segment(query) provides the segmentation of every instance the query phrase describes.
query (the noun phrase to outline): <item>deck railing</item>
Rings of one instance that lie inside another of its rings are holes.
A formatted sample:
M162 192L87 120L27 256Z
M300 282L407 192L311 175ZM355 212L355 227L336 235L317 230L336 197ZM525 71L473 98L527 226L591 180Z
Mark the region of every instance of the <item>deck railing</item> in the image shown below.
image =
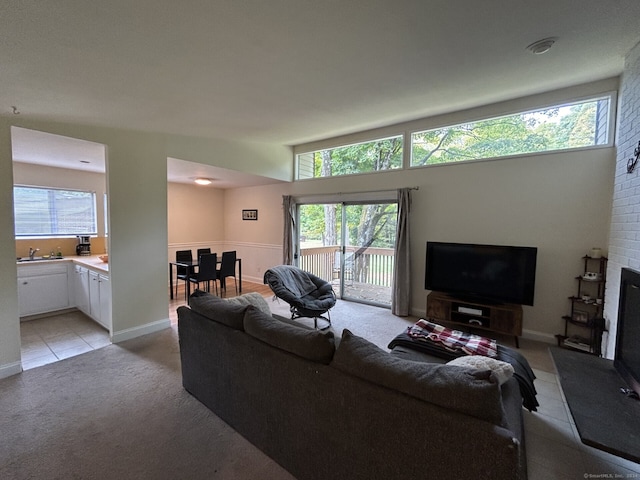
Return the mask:
M391 287L394 267L394 249L373 247L361 248L350 246L345 248L345 280L382 286ZM340 279L340 246L329 246L305 248L300 250L299 266L304 270L308 271L328 281Z

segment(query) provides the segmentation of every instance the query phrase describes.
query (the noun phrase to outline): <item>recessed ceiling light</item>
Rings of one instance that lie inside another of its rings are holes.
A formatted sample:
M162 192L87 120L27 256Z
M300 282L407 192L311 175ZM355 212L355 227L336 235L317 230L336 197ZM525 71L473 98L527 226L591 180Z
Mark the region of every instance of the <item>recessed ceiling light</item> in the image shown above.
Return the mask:
M212 179L208 178L200 177L202 178L197 178L194 180L196 184L201 185L208 185L212 183Z
M549 51L554 44L557 40L557 37L550 37L535 42L526 47L527 50L537 55L543 54Z

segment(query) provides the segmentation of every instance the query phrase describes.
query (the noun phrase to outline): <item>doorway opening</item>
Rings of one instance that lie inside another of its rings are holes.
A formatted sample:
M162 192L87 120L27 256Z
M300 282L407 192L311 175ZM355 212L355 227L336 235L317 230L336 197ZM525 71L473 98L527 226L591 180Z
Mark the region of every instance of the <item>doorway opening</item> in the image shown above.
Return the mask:
M78 256L79 234L90 240L90 251L95 257L108 251L108 206L106 174L106 146L95 142L13 126L10 130L13 162L14 193L20 190L20 201L14 201L15 222L14 226L16 259L30 258L39 262L24 261L18 263L18 296L22 368L26 370L101 348L111 343L111 298L108 272L90 274L88 269L68 262ZM77 257L88 261L92 256Z

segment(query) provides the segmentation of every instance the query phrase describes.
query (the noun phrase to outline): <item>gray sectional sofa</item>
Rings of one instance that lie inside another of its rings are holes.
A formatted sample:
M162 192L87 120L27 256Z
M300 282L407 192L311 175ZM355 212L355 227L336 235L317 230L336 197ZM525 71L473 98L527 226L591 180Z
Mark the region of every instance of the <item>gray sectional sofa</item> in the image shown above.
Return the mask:
M361 479L522 479L526 477L521 394L516 380L512 378L499 386L492 372L405 359L387 352L346 330L336 339L333 332L312 330L271 314L267 302L255 293L225 300L197 291L190 300L190 307L178 307L178 326L184 388L243 436L300 480Z

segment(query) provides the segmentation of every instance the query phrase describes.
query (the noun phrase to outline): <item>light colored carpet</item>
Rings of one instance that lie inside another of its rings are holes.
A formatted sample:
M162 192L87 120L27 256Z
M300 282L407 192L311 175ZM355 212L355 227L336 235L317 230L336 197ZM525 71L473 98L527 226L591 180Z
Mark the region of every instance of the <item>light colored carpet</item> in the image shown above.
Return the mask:
M239 435L182 388L177 329L173 328L33 369L0 381L0 479L22 480L27 479L107 479L255 479L292 480L292 476ZM333 330L340 334L345 327L385 348L388 342L417 319L394 317L389 310L339 301L331 313ZM268 298L273 312L288 317L288 304ZM314 455L328 452L309 452Z
M292 479L291 475L249 443L182 388L177 329L166 330L30 370L0 381L0 479L120 479ZM411 321L395 317L387 310L339 301L332 314L335 332L341 333L343 328L349 328L355 333L371 339L383 347ZM268 299L274 313L288 316L288 304ZM307 318L302 323L312 324Z
M47 479L223 479L293 479L288 473L235 432L182 388L176 328L166 330L27 371L0 381L0 480Z
M395 336L417 321L417 317L399 317L392 315L389 309L382 308L346 301L338 300L335 307L330 310L331 329L337 337L341 336L343 329L347 328L353 333L369 340L384 349ZM273 313L289 318L290 314L289 305L280 299L266 298ZM314 325L313 319L307 318L299 318L294 321L310 327ZM319 320L317 325L321 326L327 324Z

